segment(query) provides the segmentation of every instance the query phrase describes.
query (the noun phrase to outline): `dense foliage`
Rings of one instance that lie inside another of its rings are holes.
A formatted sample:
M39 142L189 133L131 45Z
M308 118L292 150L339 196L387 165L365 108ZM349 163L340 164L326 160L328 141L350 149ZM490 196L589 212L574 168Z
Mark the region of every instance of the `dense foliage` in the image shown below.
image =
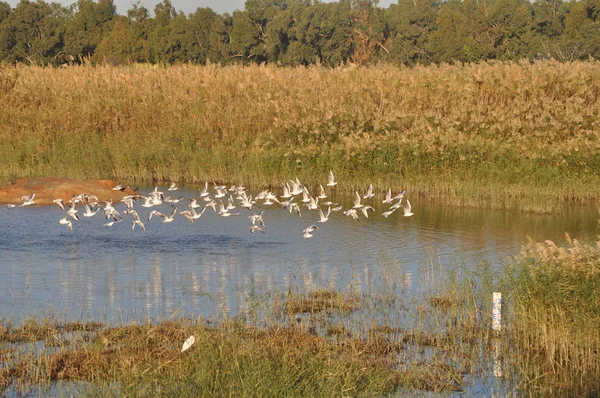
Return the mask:
M314 0L246 0L245 10L221 15L208 8L198 8L193 14L187 15L175 9L169 0L164 0L155 7L153 16L148 9L135 3L126 16L118 15L113 0L81 0L66 9L57 3L23 0L13 9L5 2L0 1L0 60L6 62L22 62L57 65L83 61L119 63L142 62L171 64L189 62L203 64L209 62L225 64L270 62L285 65L319 64L333 66L346 62L366 64L382 61L412 65L417 63L466 62L495 59L502 60L549 57L565 61L600 57L600 0L565 1L561 0L445 0L400 0L386 9L377 7L377 0L343 0L325 4Z

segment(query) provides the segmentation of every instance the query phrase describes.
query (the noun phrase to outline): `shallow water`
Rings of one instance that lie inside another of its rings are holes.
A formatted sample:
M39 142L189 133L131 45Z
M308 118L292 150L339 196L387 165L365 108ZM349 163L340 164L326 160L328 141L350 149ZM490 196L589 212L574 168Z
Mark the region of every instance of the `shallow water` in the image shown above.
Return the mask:
M32 316L50 315L75 320L93 319L112 323L134 318L164 319L177 312L193 317L202 316L208 318L225 313L231 315L243 310L248 296L258 297L270 291L305 290L319 285L345 289L349 287L377 290L380 282L386 278L397 278L401 287L416 294L422 286L422 275L430 269L458 262L471 266L484 260L496 264L519 251L527 236L537 241L549 239L561 244L567 231L574 237L595 237L598 232L598 217L596 208L572 207L557 215L541 215L485 209L448 208L407 195L411 201L415 215L408 218L402 217L401 209L386 219L380 215L390 206L381 204L382 196L366 201L377 209L369 218L357 221L333 211L328 223L320 224L312 239L302 239L302 230L318 220L317 212L304 210L301 218L290 214L279 206L256 206L253 211L237 208L242 214L226 218L219 217L209 209L193 225L182 216L165 225L159 217L147 222L148 209L137 207L148 231L131 230L131 217L125 215L125 221L110 228L101 226L105 221L101 214L74 224L72 232L57 222L65 213L56 206L31 206L23 208L0 207L0 318L17 320ZM248 215L263 209L267 234L250 233ZM186 197L177 206L182 211L189 203L188 197L199 197L195 186L176 190L176 196ZM348 209L353 198L333 197ZM168 213L171 205L162 205L159 210Z

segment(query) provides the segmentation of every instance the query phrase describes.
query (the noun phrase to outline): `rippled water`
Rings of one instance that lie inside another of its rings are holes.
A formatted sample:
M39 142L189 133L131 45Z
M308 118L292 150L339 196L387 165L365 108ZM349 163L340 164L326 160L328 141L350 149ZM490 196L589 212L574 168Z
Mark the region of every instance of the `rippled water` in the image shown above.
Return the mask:
M379 280L394 275L405 289L417 292L420 272L433 264L449 264L456 261L472 264L482 261L497 263L508 256L518 253L527 236L540 240L551 239L562 243L565 231L577 237L597 235L597 209L579 207L566 209L559 215L540 215L481 209L448 208L409 196L415 215L406 219L399 210L387 219L380 215L389 205L382 205L380 197L370 200L377 212L359 223L341 213L333 213L328 223L320 224L312 239L302 239L302 230L318 220L317 212L303 211L302 219L289 214L279 206L257 206L256 211L265 210L266 234L249 232L248 210L238 208L240 215L222 219L209 210L192 225L182 216L165 225L159 217L145 222L148 232L132 231L129 219L110 228L103 227L104 219L101 215L75 223L72 233L58 223L64 212L55 206L33 206L0 210L0 317L18 319L50 313L70 319L92 318L112 322L133 317L159 319L167 317L179 310L190 316L210 317L221 313L236 314L244 305L241 292L286 291L289 287L303 289L321 285L344 289L353 284L363 289L377 289ZM177 190L177 196L199 197L195 188ZM337 197L333 199L350 208L351 198ZM184 198L178 206L181 211L190 202ZM149 210L139 207L138 211L144 219ZM169 204L158 208L168 213Z

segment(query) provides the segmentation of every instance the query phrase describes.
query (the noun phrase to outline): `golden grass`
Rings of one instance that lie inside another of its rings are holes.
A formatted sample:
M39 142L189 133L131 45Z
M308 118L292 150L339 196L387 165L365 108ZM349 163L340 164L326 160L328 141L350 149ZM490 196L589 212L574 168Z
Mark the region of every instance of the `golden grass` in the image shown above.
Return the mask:
M553 211L562 201L596 201L600 169L600 65L599 61L564 63L551 61L532 64L523 62L405 68L386 65L367 67L348 66L331 69L317 67L279 68L272 66L151 66L105 67L75 66L56 69L18 66L0 67L0 183L19 176L64 175L82 178L111 178L127 181L196 181L217 180L259 185L275 184L297 176L307 183L323 182L329 169L335 170L342 190L373 183L378 189L406 188L435 199L466 206L513 207L517 202L524 210Z

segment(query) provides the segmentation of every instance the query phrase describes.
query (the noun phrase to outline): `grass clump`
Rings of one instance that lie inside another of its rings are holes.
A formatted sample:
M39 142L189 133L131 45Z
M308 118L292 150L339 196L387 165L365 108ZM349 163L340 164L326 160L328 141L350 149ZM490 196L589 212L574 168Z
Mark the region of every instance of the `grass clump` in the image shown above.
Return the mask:
M285 309L287 313L315 313L336 311L346 313L358 309L360 304L360 299L357 294L349 292L344 293L337 291L325 289L316 289L304 295L290 295L286 296Z
M530 242L525 245L518 259L519 265L514 272L514 290L511 297L513 313L511 319L510 338L515 350L510 360L520 364L520 383L524 389L545 393L599 394L600 388L600 241L592 245L573 239L567 234L565 247L558 247L554 242L548 241L542 243Z

